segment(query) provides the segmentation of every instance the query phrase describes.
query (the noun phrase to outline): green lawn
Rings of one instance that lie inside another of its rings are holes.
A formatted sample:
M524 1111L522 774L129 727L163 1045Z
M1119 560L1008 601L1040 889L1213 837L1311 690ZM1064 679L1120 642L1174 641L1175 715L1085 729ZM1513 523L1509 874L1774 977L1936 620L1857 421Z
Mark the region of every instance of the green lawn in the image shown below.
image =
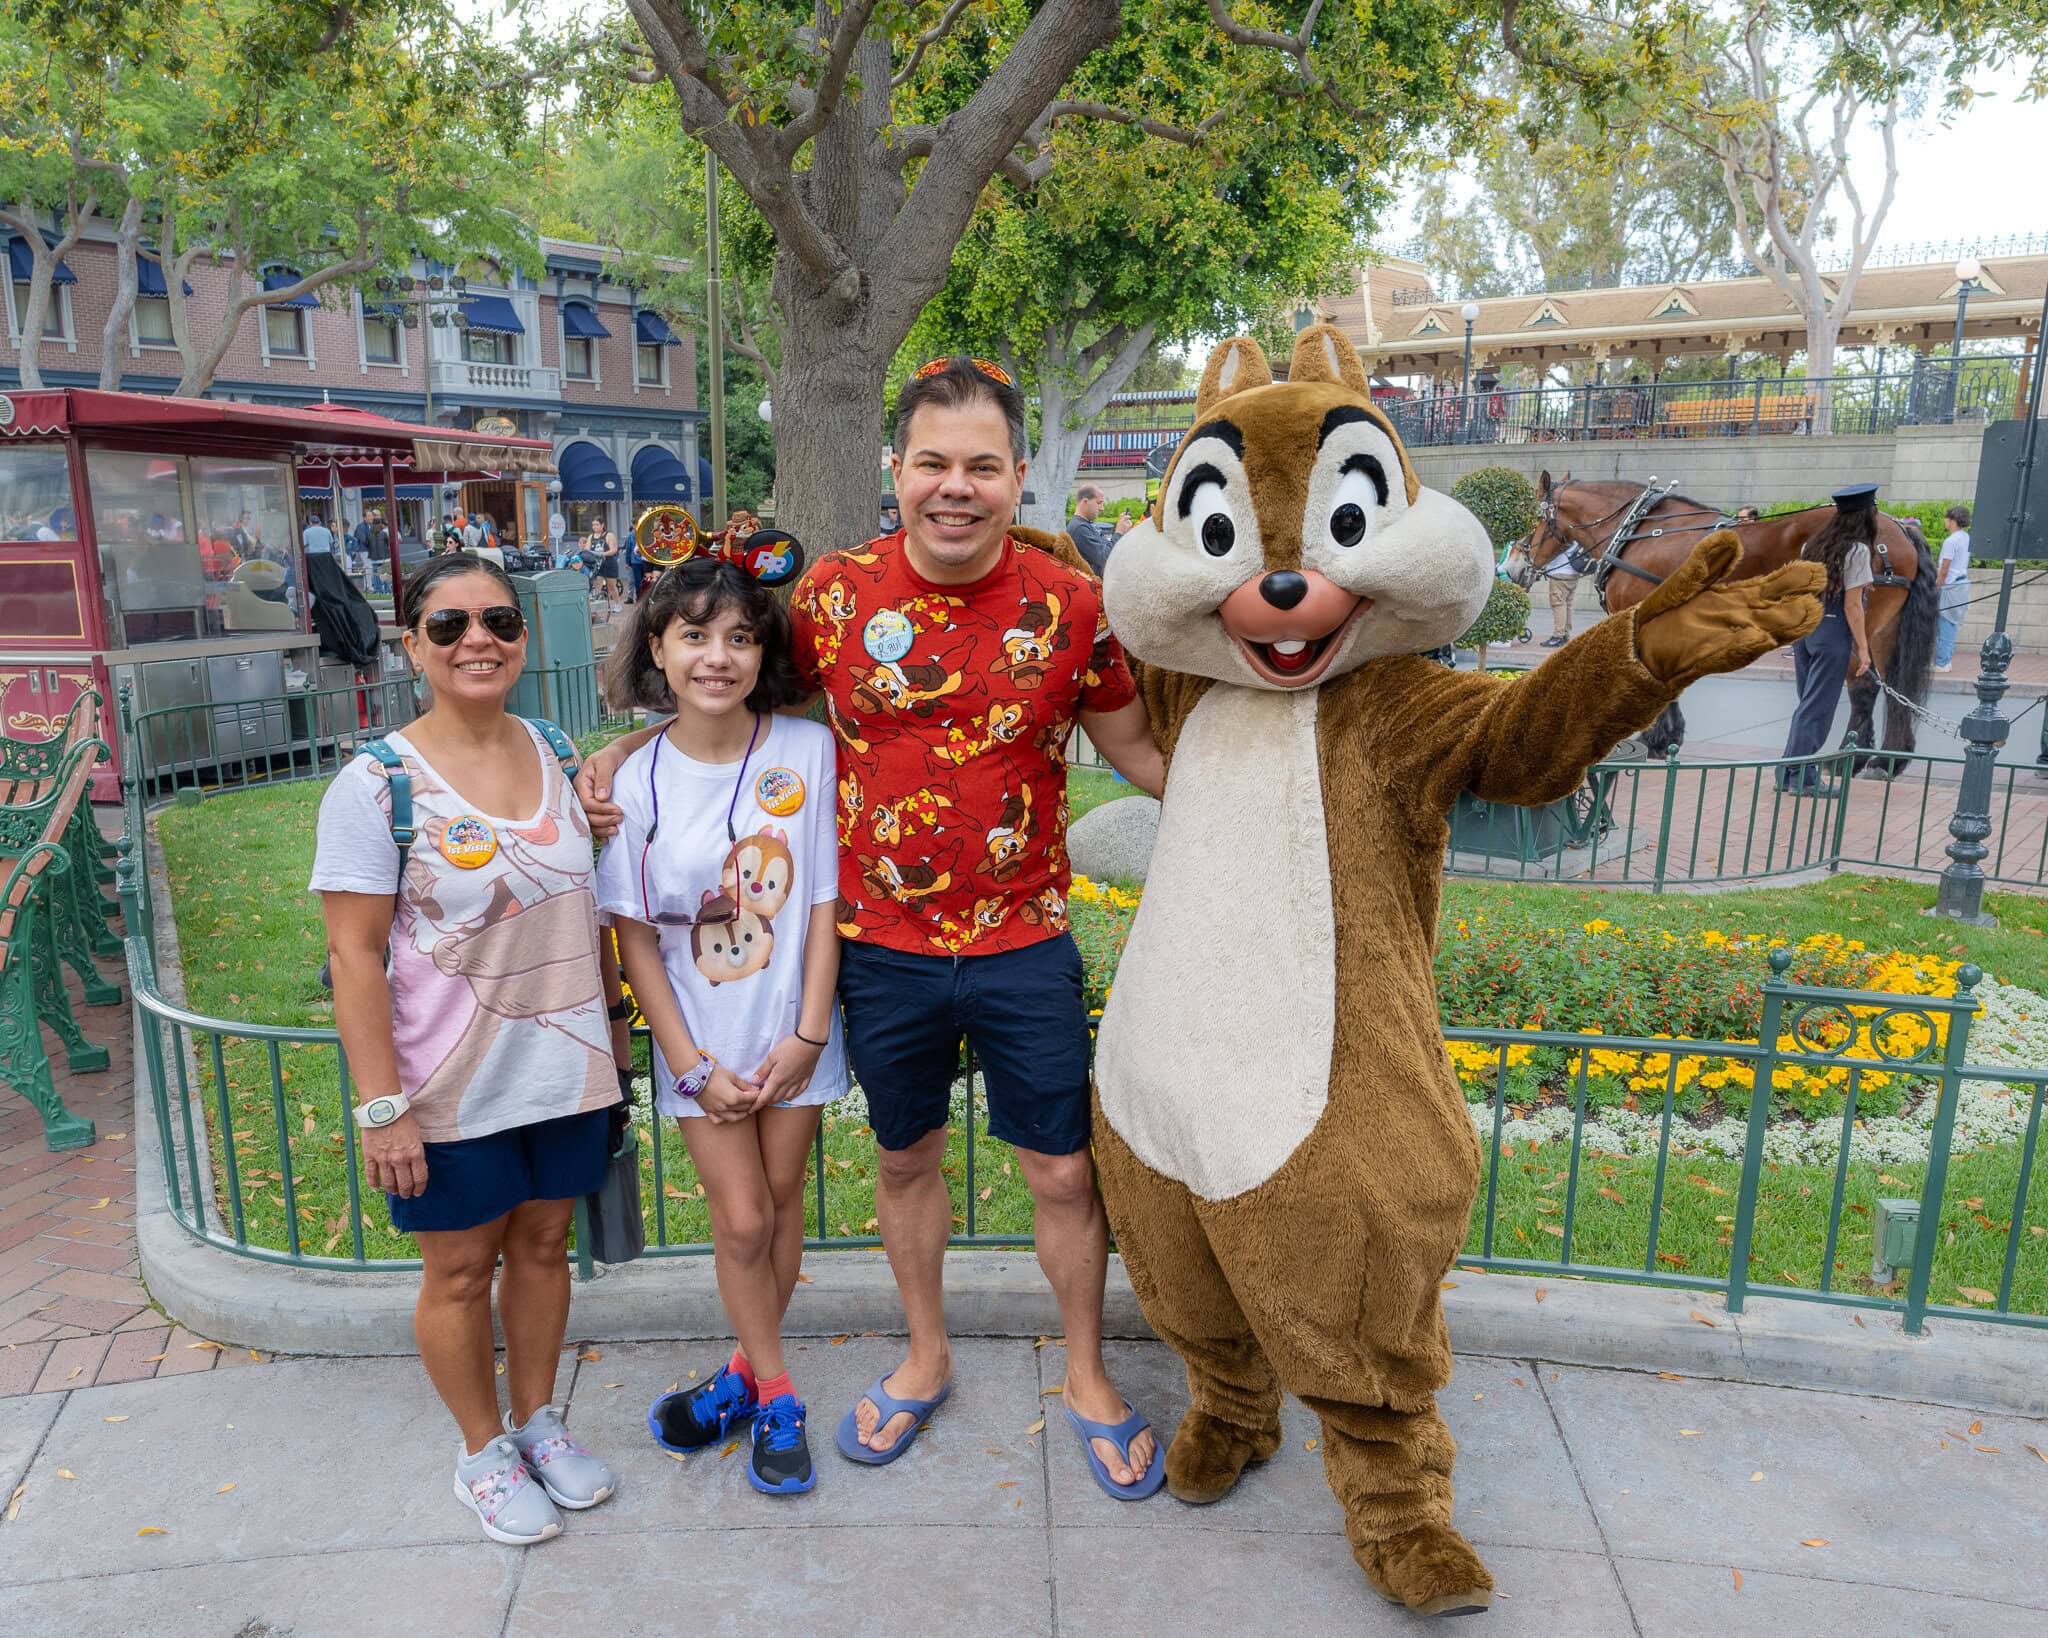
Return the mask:
M323 948L317 903L305 891L320 784L305 782L166 810L159 819L191 1006L200 1013L284 1024L331 1025L331 1000L316 979ZM1826 929L1881 945L1967 956L1998 978L2048 992L2048 902L1994 894L1998 931L1959 927L1921 918L1931 885L1846 875L1809 886L1703 896L1602 892L1512 884L1447 882L1444 914L1572 923L1597 915L1639 929L1751 931L1795 938ZM252 1242L286 1244L286 1167L276 1138L281 1126L289 1146L292 1211L308 1253L350 1255L345 1104L332 1048L284 1048L280 1102L273 1094L265 1052L246 1043L224 1047L225 1087L215 1082L209 1041L196 1054L220 1179L229 1164L221 1139L223 1098ZM1998 1148L1952 1160L1946 1220L1936 1229L1935 1301L1969 1301L1960 1291L1997 1291L2017 1176L2017 1152ZM1725 1278L1740 1164L1674 1151L1669 1160L1656 1249L1659 1270ZM1655 1160L1585 1154L1573 1196L1572 1261L1640 1269L1647 1260ZM1768 1169L1760 1195L1752 1268L1755 1279L1816 1288L1822 1273L1833 1170L1787 1166ZM1569 1151L1558 1143L1501 1157L1495 1254L1549 1260L1562 1255ZM858 1114L827 1115L825 1221L807 1206L812 1233L873 1234L873 1136ZM1839 1290L1868 1291L1869 1213L1878 1196L1917 1196L1923 1166L1849 1166L1833 1281ZM988 1234L1029 1234L1031 1201L1008 1147L981 1135L976 1144L976 1228ZM666 1140L661 1190L654 1188L652 1146L643 1142L643 1194L651 1211L659 1198L672 1242L707 1238L706 1214L680 1141ZM2012 1299L2016 1312L2048 1313L2048 1165L2032 1179ZM1131 912L1075 905L1073 923L1098 996L1111 974ZM372 1258L410 1254L373 1199L364 1205L366 1250ZM1076 770L1069 796L1076 813L1121 790L1106 775ZM965 1140L957 1124L946 1164L959 1226L966 1226ZM1480 1251L1484 1192L1467 1252Z

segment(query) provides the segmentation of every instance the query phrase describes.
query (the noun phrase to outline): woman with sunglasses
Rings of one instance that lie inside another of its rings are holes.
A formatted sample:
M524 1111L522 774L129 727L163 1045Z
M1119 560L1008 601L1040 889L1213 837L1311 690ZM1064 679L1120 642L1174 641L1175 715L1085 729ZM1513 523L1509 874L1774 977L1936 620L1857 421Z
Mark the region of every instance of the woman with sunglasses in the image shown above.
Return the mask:
M815 1482L800 1402L783 1357L780 1324L797 1280L804 1235L803 1184L823 1105L849 1089L837 1000L835 747L825 726L778 712L801 697L786 612L742 566L703 554L665 571L638 606L607 683L613 704L674 711L674 720L621 764L613 788L624 819L598 862L598 904L613 920L622 965L653 1035L658 1109L677 1120L709 1207L718 1286L739 1344L728 1364L698 1386L662 1395L649 1410L650 1432L669 1451L694 1450L753 1420L749 1481L764 1494L807 1492Z
M424 1268L414 1325L423 1365L461 1431L453 1488L493 1541L528 1545L561 1532L560 1508L591 1508L616 1488L612 1471L571 1439L552 1398L570 1298L566 1245L575 1199L599 1187L608 1166L610 1109L620 1098L601 986L590 832L564 770L544 733L505 709L526 657L525 623L505 572L471 555L434 558L404 586L405 651L432 692L429 710L337 774L321 804L311 889L322 894L338 1028L353 1079L368 1182L387 1191L392 1227L415 1236ZM491 1291L502 1258L497 1292L510 1411L501 1417L494 1368ZM411 832L394 834L393 805L404 780Z

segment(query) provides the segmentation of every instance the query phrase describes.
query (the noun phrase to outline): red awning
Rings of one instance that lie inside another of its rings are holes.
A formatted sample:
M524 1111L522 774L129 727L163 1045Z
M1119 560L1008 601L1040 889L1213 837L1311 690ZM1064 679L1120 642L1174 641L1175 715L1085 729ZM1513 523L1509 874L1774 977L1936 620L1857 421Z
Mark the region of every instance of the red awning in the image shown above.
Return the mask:
M544 440L492 436L401 422L365 411L330 404L289 407L80 389L0 395L0 437L47 436L57 433L86 434L97 431L159 430L184 436L203 436L211 429L231 436L252 437L294 448L300 458L378 459L384 451L406 455L420 473L478 469L506 472L553 472L552 446Z

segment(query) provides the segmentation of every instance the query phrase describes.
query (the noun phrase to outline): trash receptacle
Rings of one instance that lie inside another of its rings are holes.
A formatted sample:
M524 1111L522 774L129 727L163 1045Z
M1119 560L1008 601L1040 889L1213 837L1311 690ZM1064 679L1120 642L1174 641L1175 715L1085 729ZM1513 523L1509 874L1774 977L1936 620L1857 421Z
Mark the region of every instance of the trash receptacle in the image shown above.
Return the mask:
M526 666L508 701L509 709L522 716L548 718L573 737L592 731L601 717L590 626L588 581L578 570L548 570L511 576L528 623Z

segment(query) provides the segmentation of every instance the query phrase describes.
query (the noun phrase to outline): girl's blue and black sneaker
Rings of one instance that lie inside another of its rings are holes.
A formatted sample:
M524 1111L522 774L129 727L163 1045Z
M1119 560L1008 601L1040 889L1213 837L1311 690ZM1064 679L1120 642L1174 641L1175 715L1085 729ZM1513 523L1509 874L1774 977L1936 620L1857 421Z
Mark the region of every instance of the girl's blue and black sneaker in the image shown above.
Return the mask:
M755 1490L770 1494L792 1494L810 1491L816 1480L805 1432L805 1406L792 1395L783 1394L760 1406L754 1414L753 1445L747 1476Z
M666 1450L684 1452L700 1449L723 1437L729 1428L756 1415L757 1406L753 1390L742 1377L728 1367L721 1367L709 1381L687 1390L673 1390L659 1397L648 1410L648 1425L655 1442Z

